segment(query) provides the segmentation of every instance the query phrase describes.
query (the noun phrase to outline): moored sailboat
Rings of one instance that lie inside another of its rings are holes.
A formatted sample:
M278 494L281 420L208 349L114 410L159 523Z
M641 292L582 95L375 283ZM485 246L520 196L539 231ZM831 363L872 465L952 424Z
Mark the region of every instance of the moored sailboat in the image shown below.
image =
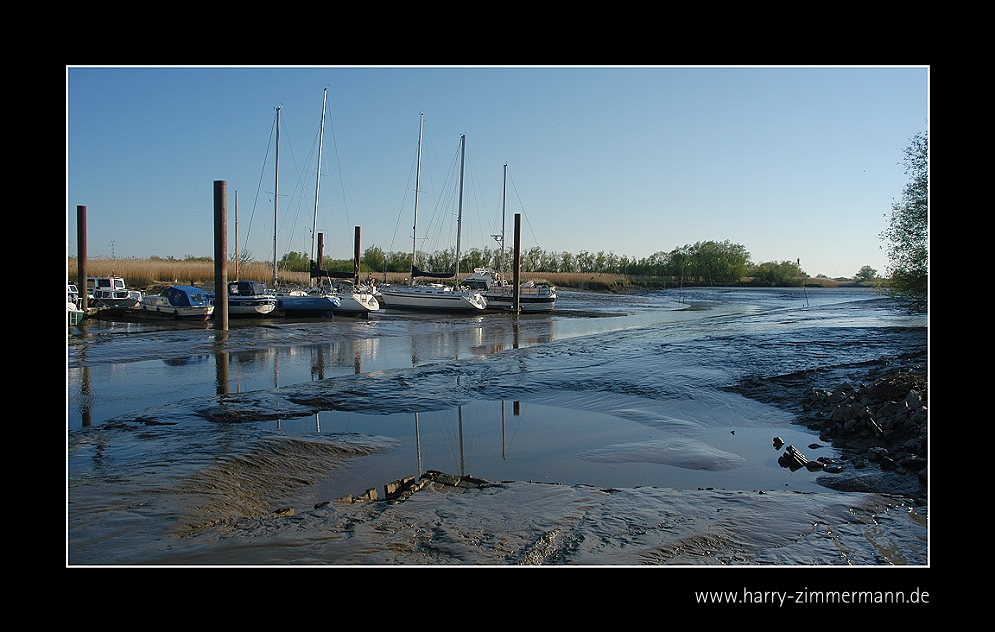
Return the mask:
M321 159L327 92L327 87L323 95L323 102L317 159L317 168L315 188L314 219L310 263L312 285L308 288L286 289L278 286L277 269L276 223L277 219L277 196L274 194L274 285L278 309L286 316L295 317L316 317L320 318L333 317L336 313L355 314L364 314L381 309L379 303L371 292L366 292L363 288L353 285L321 284L322 276L327 276L316 262L315 244L321 171ZM278 182L279 154L279 108L277 118L277 145L276 178ZM320 284L313 285L316 278Z
M502 232L500 236L501 249L500 262L500 273L488 267L475 268L473 273L466 278L464 282L467 286L481 291L486 299L488 310L510 311L515 309L515 284L507 280L504 271L504 263L505 241L504 226L507 186L507 165L504 165L504 172L502 202ZM518 283L518 310L524 312L548 312L554 309L557 296L555 287L545 284L537 284L532 280Z
M411 272L408 285L393 284L382 289L382 297L387 308L457 312L476 312L484 310L487 305L487 301L480 292L461 285L459 278L460 238L462 219L463 185L463 166L465 154L465 135L461 135L460 140L461 157L459 203L456 245L456 271L452 273L433 273L422 271L415 265L417 248L417 235L413 234ZM418 204L420 173L423 114L420 119L415 200L414 223L413 233L417 230ZM456 285L450 285L439 282L429 282L415 281L419 278L454 279Z

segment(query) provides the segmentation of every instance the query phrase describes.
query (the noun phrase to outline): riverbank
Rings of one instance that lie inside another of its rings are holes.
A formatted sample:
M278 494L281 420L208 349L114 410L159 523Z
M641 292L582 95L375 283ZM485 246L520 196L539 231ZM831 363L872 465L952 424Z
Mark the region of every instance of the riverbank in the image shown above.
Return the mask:
M898 358L877 360L851 369L851 374L832 388L824 387L833 377L807 371L762 380L756 379L744 381L735 390L748 397L786 409L798 415L799 423L820 433L820 440L841 451L842 464L806 457L821 446L793 446L802 456L786 449L781 466L826 471L835 475L822 478L822 484L837 491L871 491L909 496L921 506L928 505L928 358L924 352Z

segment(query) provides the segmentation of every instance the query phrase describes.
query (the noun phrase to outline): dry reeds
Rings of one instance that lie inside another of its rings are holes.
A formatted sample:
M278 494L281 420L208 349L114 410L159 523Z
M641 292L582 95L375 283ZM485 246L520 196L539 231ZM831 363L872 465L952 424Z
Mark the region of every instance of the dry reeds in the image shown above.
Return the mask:
M141 259L87 259L86 277L113 276L123 277L128 288L151 290L175 284L200 286L210 290L214 289L214 262L206 260ZM625 275L602 273L545 273L523 272L520 277L523 282L532 281L536 283L594 291L615 292L629 289L640 283ZM273 265L261 262L250 262L239 266L238 275L239 280L255 280L272 284ZM306 272L294 272L280 269L278 273L279 281L291 285L308 285L310 275ZM409 275L401 273L374 273L362 272L361 280L372 278L379 282L405 283ZM76 280L78 269L77 259L71 256L68 260L68 281ZM228 280L236 280L234 266L228 265Z

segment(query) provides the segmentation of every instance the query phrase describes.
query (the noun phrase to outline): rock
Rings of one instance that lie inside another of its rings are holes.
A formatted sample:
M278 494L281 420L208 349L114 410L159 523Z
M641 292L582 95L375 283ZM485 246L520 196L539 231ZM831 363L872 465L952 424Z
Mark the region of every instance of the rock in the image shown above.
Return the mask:
M778 460L779 465L795 471L803 467L807 467L808 459L799 451L793 446L789 445L782 456Z
M919 472L924 470L927 465L927 459L916 455L911 455L902 459L900 462L901 467L906 470L912 472Z
M876 446L869 449L867 453L868 459L872 462L876 463L880 463L884 457L888 454L888 451L885 447Z
M803 395L801 406L803 410L802 421L811 428L818 431L820 440L841 449L854 469L865 469L872 465L893 477L915 474L923 490L918 500L924 502L928 476L928 409L927 392L928 382L923 364L909 368L880 374L868 385L849 380L831 390L813 389ZM798 466L798 462L786 454L778 460L786 466ZM822 469L827 472L835 472L841 466L827 463Z

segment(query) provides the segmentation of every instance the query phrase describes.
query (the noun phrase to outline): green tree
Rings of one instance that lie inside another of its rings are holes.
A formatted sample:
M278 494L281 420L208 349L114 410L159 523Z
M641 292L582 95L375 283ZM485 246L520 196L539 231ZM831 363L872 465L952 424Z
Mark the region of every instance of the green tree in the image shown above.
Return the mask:
M278 267L285 270L299 272L306 272L310 270L309 263L310 259L307 253L290 251L281 258Z
M905 173L911 178L902 193L901 200L892 204L892 211L888 227L881 233L881 238L886 240L889 260L889 282L887 286L889 294L919 311L926 311L928 304L928 199L929 191L928 172L929 160L928 133L920 132L913 137L910 144L905 150Z
M797 286L802 284L806 275L801 269L797 262L791 261L782 261L780 262L763 262L753 267L750 272L754 279L753 284L763 286Z
M860 284L873 281L878 278L878 271L875 269L868 265L864 265L853 277L854 281Z
M374 245L367 248L364 252L361 258L362 264L366 266L369 271L376 272L382 272L386 270L386 255L380 247Z

